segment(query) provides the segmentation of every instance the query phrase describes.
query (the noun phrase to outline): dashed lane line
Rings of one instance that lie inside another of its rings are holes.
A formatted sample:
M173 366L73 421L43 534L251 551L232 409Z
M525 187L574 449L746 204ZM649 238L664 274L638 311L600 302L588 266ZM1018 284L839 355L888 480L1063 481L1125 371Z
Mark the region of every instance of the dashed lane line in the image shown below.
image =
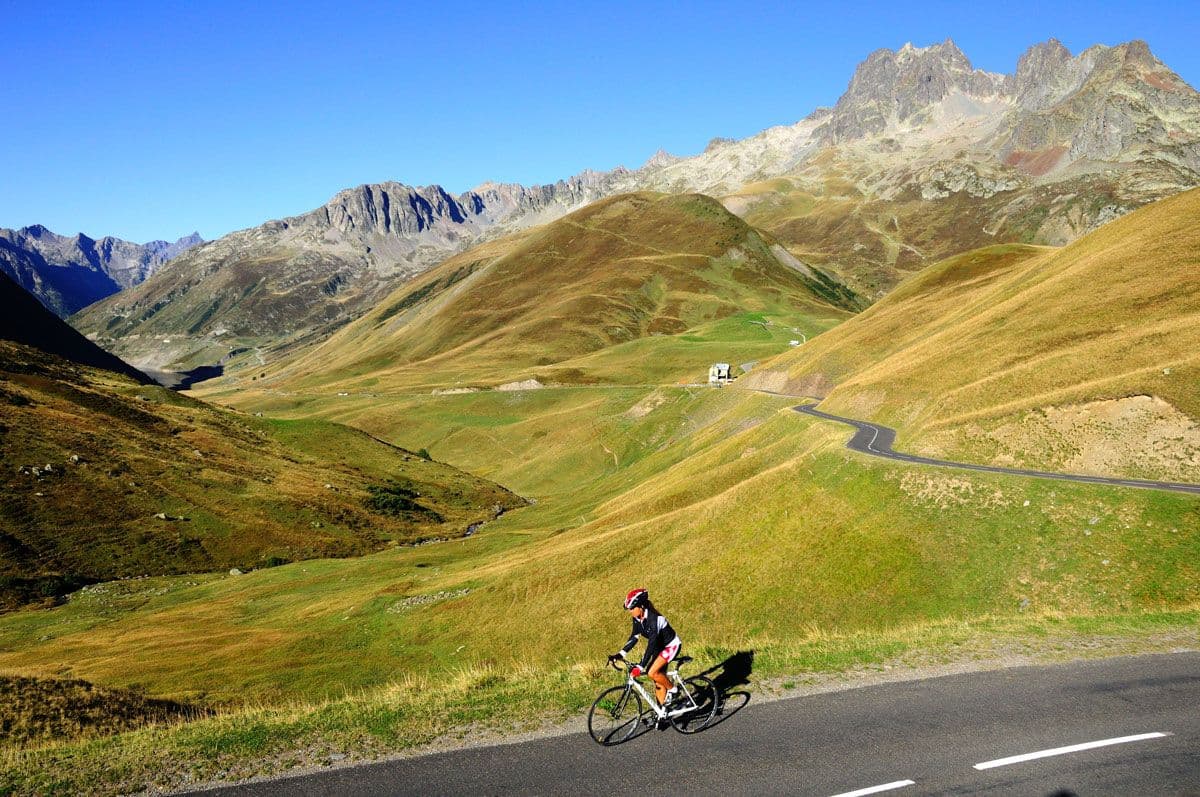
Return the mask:
M975 764L973 769L980 770L985 770L1043 758L1062 755L1108 746L1166 737L1169 733L1153 732L1084 743L1013 756Z
M862 797L908 786L915 785L915 782L911 780L903 780L848 792L832 796L835 797Z

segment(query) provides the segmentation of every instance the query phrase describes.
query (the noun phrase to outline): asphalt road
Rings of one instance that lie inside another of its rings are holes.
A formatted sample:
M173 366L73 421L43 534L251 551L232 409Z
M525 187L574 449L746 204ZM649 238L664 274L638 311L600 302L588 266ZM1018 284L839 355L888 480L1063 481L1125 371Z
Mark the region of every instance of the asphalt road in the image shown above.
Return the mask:
M1105 485L1174 491L1200 495L1200 485L1157 481L1056 473L1024 469L1014 469L948 461L900 453L893 450L896 433L893 429L864 421L836 416L817 410L813 404L794 407L797 412L823 419L836 421L855 427L856 432L846 446L852 450L897 461L995 473Z
M460 751L354 767L220 790L219 795L613 794L636 793L845 795L874 793L900 796L935 794L1034 795L1200 795L1200 653L1190 652L961 675L875 686L746 706L726 713L724 721L695 736L652 730L622 745L602 748L582 733L517 744ZM997 760L1096 742L1105 745L1010 763Z

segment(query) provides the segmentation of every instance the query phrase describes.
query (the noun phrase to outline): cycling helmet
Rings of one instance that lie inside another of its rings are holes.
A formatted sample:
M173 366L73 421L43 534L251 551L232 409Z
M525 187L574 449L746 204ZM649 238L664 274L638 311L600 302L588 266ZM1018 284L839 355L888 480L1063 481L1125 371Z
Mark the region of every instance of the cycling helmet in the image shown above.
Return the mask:
M646 606L649 602L648 590L641 588L637 588L628 592L624 602L624 608L627 610L640 606Z

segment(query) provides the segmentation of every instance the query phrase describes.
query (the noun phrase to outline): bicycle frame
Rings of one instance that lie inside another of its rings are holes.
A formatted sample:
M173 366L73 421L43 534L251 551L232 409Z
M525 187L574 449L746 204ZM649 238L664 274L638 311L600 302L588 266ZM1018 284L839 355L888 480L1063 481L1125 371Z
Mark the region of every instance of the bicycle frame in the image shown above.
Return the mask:
M671 717L682 715L699 708L699 705L679 674L678 668L668 670L666 674L668 678L679 691L676 700L684 699L687 703L672 711L668 712L664 706L659 704L656 698L644 688L640 682L630 673L631 665L627 665L627 688L634 690L642 697L655 713L658 719L667 719Z

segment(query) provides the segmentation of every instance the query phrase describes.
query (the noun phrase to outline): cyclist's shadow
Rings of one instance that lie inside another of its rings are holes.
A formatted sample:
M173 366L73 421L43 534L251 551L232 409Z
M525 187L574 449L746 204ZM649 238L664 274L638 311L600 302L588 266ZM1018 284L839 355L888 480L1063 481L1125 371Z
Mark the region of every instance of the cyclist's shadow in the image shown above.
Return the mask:
M750 692L741 688L749 685L754 659L754 650L736 652L723 661L699 674L710 678L717 692L714 698L719 702L716 716L700 730L708 730L728 719L747 705L750 700Z

